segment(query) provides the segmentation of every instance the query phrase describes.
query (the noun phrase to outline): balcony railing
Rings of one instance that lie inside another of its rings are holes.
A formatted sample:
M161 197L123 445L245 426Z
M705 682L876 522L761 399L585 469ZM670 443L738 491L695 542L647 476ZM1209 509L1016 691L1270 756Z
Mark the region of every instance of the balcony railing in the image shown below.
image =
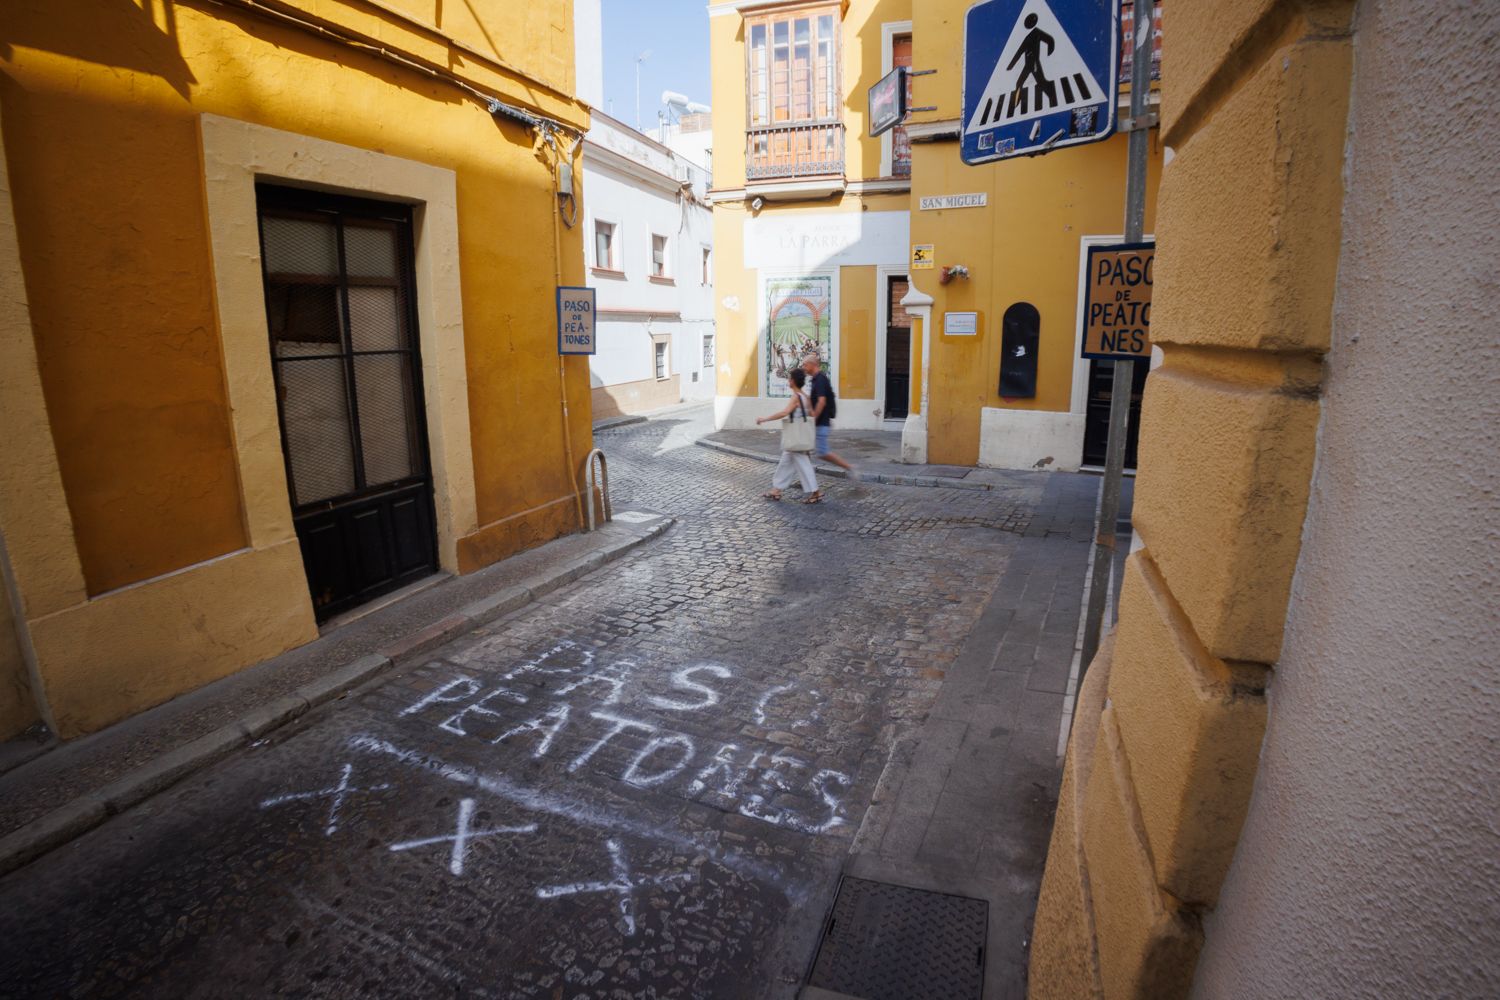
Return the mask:
M844 125L839 122L808 122L751 127L746 133L746 174L749 181L759 181L842 174L844 169Z

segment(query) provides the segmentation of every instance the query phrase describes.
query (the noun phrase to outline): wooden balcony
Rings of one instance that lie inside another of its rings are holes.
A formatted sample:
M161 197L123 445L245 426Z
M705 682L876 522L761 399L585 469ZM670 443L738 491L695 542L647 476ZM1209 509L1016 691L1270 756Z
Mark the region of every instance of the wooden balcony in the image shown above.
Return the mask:
M775 124L751 127L746 133L746 175L748 183L779 181L816 177L842 177L844 169L844 125L836 121Z

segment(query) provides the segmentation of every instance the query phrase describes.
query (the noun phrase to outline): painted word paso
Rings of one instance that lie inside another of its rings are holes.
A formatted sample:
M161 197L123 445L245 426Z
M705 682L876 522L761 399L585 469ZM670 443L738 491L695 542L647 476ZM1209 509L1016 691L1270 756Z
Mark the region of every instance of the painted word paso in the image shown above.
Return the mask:
M1150 317L1153 281L1154 243L1089 246L1085 290L1084 323L1081 355L1085 357L1134 359L1150 356Z
M640 788L660 789L765 822L813 834L827 833L845 824L841 800L853 783L850 776L789 752L786 748L747 739L727 741L696 736L661 723L662 716L684 718L719 705L734 675L731 667L716 663L691 663L647 684L631 659L600 662L594 650L565 641L487 681L465 674L454 675L399 713L422 718L451 734L526 751L533 759L558 759L570 775L586 769ZM793 690L789 683L760 691L748 714L758 724L765 724L771 702Z

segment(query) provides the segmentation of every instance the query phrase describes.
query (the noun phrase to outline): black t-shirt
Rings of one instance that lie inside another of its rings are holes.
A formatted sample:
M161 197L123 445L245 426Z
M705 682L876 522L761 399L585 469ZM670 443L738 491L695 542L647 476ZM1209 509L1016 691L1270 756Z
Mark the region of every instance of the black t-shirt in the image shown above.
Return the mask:
M815 411L820 398L826 398L827 402L816 421L817 425L828 425L836 416L836 398L827 374L821 371L812 377L810 388L810 397Z

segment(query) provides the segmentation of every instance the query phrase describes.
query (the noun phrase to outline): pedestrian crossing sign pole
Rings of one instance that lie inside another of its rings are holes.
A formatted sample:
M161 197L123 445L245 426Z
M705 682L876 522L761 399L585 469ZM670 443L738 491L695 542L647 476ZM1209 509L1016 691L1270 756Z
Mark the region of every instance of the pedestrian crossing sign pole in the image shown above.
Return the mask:
M1119 0L984 0L968 9L965 20L961 157L966 164L975 165L1017 156L1039 155L1053 150L1106 139L1114 132L1117 91Z

